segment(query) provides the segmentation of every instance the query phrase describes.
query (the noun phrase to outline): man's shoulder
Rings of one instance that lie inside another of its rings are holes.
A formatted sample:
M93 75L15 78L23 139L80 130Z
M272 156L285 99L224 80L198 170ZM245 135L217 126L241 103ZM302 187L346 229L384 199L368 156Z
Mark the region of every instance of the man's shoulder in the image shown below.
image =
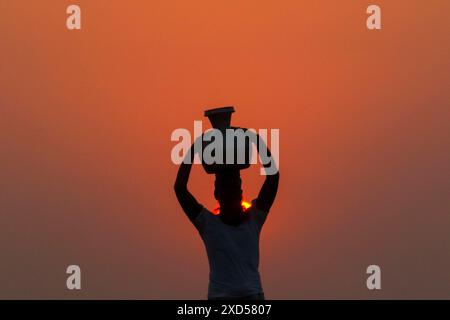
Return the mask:
M251 201L251 206L246 210L249 212L260 213L266 215L268 214L268 212L263 210L259 209L257 205L257 199L253 199L255 200Z
M265 211L258 208L257 204L257 200L256 199L251 202L251 207L248 208L247 211L251 218L251 219L255 221L262 226L267 218L268 212Z
M206 224L214 215L211 211L206 208L207 207L202 206L202 208L194 220L192 221L195 227L200 231L202 231L204 228Z

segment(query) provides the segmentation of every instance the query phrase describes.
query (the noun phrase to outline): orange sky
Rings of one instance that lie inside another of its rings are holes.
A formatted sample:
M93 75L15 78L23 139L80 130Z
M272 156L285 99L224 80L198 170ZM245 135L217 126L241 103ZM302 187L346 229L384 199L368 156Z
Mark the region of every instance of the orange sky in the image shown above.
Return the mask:
M203 243L178 206L172 188L177 168L170 160L170 133L177 127L193 128L193 120L202 120L204 109L234 104L233 124L248 128L280 128L280 192L261 236L261 273L267 298L449 298L450 243L449 188L449 133L450 2L445 0L415 1L373 1L382 7L382 31L368 31L365 26L367 1L252 1L243 1L49 0L31 1L1 0L0 5L0 166L0 249L3 253L0 298L205 298L208 269ZM190 186L202 204L214 208L213 178L194 167ZM75 293L65 290L65 267L70 264L80 264L83 274L83 291ZM365 286L365 268L372 263L382 266L383 291L370 293ZM71 3L82 6L82 31L68 31L65 27L65 8ZM263 180L255 167L243 173L246 198L255 197Z

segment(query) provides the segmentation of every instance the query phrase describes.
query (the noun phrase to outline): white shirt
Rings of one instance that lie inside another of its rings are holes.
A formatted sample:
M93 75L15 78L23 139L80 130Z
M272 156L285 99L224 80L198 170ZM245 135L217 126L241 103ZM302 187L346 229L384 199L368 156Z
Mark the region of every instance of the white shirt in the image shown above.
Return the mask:
M212 213L204 207L195 220L194 224L204 242L208 257L210 269L208 296L210 298L233 297L240 297L263 293L258 266L259 268L259 238L262 227L266 219L268 213L262 211L256 208L254 200L252 206L243 213L249 215L249 219L245 220L239 226L234 226L223 223L219 216Z

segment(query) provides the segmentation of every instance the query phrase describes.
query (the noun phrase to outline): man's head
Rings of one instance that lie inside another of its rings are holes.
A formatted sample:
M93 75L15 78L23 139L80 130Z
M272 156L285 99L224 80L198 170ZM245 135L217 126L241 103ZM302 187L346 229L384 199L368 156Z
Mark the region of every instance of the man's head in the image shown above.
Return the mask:
M214 194L219 203L222 212L230 210L233 211L237 210L241 211L242 193L241 184L241 180L239 170L228 170L218 173L216 173L215 188Z

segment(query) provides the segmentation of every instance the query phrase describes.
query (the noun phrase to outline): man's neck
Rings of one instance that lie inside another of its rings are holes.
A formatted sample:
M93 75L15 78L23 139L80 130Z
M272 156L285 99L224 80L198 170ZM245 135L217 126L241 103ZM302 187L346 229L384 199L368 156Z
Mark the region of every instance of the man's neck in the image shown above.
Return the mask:
M243 221L245 220L245 216L243 213L243 209L244 208L241 207L237 208L220 208L220 214L219 216L224 223L231 225L238 225Z

